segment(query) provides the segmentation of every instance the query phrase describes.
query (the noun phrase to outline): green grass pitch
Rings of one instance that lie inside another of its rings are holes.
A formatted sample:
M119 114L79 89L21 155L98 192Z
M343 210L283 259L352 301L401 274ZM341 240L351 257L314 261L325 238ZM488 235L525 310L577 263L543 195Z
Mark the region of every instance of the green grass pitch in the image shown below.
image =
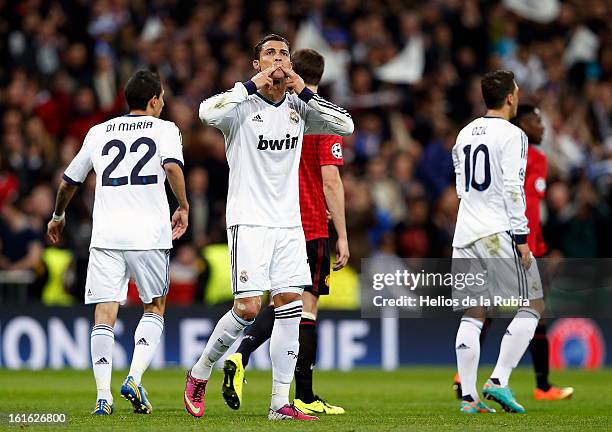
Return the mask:
M231 431L239 432L289 430L326 432L429 430L433 431L524 430L539 431L612 430L612 369L595 372L574 371L553 372L554 383L575 386L576 392L572 401L537 402L532 399L533 373L529 368L520 368L514 372L511 382L518 399L527 409L526 416L501 412L491 415L465 416L458 412L459 405L452 391L451 382L454 371L451 367L417 367L391 372L369 369L346 372L315 372L316 391L323 397L346 408L347 414L340 416L325 416L318 422L270 422L266 419L271 381L271 372L247 371L244 405L239 411L232 411L224 403L220 394L221 372L215 371L207 389L205 417L198 419L191 417L184 409L182 398L184 387L184 370L176 369L147 372L143 381L153 405L153 414L146 416L133 414L129 403L119 397L119 388L125 373L113 372L113 390L116 413L109 417L95 417L88 415L96 401L92 371L14 371L0 370L0 411L2 419L0 430L87 430L91 431L120 430L142 431L165 430ZM70 422L65 426L51 426L33 425L26 428L8 424L7 413L49 413L66 412ZM480 386L491 368L483 368L479 378Z

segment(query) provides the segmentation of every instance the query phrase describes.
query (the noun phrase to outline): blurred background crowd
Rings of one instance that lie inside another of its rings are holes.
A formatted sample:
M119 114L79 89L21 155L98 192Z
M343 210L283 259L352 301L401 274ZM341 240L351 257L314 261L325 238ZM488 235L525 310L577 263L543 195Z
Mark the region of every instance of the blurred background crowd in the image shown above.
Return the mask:
M0 270L26 270L33 274L26 296L54 305L81 301L86 271L95 181L92 174L69 207L65 240L61 248L47 248L44 235L53 207L55 190L65 167L76 154L89 127L127 111L121 88L136 68L154 68L164 80L166 107L161 117L175 122L182 131L191 215L188 235L174 247L171 266L171 300L180 303L213 303L219 300L206 288L221 283L223 276L210 270L226 256L224 214L228 175L222 134L198 121L197 109L201 100L252 77L252 48L263 35L273 31L289 38L293 49L310 46L325 54L327 70L319 92L352 112L356 132L344 140L345 167L341 170L345 187L352 272L359 272L361 258L377 255L400 257L449 257L457 207L451 151L458 130L485 110L478 81L484 72L502 67L515 71L522 99L540 106L546 131L541 146L549 161L548 189L543 214L544 234L553 253L568 257L611 257L612 219L612 3L605 0L488 1L468 0L297 0L249 1L115 0L74 1L0 0L0 240ZM17 283L9 277L0 281L5 287Z

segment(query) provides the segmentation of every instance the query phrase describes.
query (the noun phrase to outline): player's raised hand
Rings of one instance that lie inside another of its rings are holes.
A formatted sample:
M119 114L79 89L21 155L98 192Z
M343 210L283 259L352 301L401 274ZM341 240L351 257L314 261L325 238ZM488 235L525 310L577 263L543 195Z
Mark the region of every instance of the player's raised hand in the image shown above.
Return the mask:
M305 87L304 80L294 71L290 68L285 66L281 66L281 68L285 74L286 78L286 85L289 90L293 90L296 94L300 94Z
M273 65L257 73L251 80L256 86L258 90L266 86L273 86L273 80L271 76L273 72L279 68L278 65Z
M188 225L188 210L179 206L175 212L172 217L171 221L172 231L172 240L176 240L183 236L187 229Z
M350 256L348 242L346 238L338 238L336 245L336 258L333 266L333 270L337 271L345 267L347 263Z
M47 236L48 240L51 245L55 245L60 241L65 225L65 219L63 219L58 221L54 220L49 221L48 225Z
M517 245L517 249L519 252L521 256L521 263L527 271L530 267L532 259L532 255L528 245L526 242L525 244L523 244Z

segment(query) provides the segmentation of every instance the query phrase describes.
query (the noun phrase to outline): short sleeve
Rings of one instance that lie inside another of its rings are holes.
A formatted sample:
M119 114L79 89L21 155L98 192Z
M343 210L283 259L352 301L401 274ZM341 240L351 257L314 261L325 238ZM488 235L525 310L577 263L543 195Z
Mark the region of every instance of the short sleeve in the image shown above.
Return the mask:
M82 147L66 169L63 175L63 180L74 186L78 186L82 184L93 167L92 154L95 147L93 127L87 134L84 140Z
M183 168L184 164L182 142L182 138L179 128L173 123L168 121L168 126L165 127L160 139L160 156L162 165L169 163L176 163Z
M344 165L342 146L342 137L335 135L320 135L319 144L318 148L320 165L335 165L340 166Z

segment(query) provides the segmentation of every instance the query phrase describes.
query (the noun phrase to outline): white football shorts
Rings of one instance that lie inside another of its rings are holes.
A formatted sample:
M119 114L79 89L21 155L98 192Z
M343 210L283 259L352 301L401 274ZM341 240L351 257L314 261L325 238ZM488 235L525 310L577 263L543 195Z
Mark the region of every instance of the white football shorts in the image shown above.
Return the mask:
M128 283L130 279L134 280L138 289L139 295L143 303L148 304L155 298L167 295L169 286L169 263L170 249L140 250L122 250L91 248L90 250L85 292L85 304L109 302L117 302L124 303L127 299Z
M233 293L236 298L256 296L262 295L266 291L270 291L273 296L280 292L293 292L301 294L304 286L312 285L307 255L305 239L302 227L279 228L273 227L246 225L234 225L227 230L230 255L231 283Z
M483 279L476 276L475 280L484 280L484 283L477 283L465 284L465 278L460 286L456 281L453 291L453 298L459 300L462 306L453 308L457 310L466 309L465 297L477 297L482 296L491 299L493 305L494 298L508 300L520 298L530 300L542 298L543 294L542 284L536 260L533 257L528 271L522 266L517 248L513 238L509 232L501 232L480 239L464 248L454 248L452 258L453 273L456 279L457 273L477 275L484 275Z

